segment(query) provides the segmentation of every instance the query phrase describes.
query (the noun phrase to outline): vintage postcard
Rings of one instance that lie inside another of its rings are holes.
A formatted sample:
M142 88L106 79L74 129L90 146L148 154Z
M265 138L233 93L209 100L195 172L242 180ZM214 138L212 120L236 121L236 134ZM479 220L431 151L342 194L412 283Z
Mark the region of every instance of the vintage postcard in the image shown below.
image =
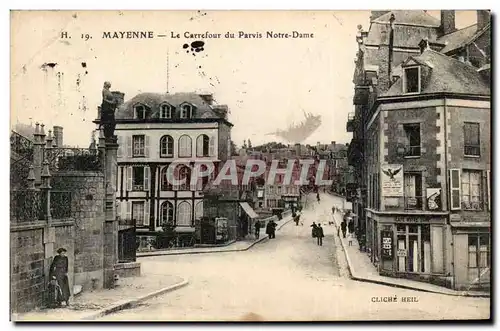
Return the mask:
M491 12L487 10L261 11L113 11L11 11L10 208L10 309L12 321L360 321L487 320L491 318L491 80Z

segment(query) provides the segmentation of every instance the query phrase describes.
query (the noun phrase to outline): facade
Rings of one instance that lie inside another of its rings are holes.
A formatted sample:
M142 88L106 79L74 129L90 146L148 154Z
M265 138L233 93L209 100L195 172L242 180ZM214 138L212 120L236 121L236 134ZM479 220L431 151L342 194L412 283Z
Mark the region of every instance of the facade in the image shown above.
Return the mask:
M118 107L116 114L116 133L119 145L118 156L118 170L117 199L118 213L121 218L135 220L138 234L151 235L160 230L164 222L172 222L178 234L192 234L195 230L195 220L203 217L203 187L210 179L199 180L195 185L189 185L195 170L194 161L212 162L216 165L212 178L216 177L219 165L230 157L230 131L232 126L227 117L227 106L214 104L211 95L200 95L193 93L159 94L153 93L141 93ZM174 162L180 163L175 169L174 176L178 179L186 178L185 184L173 185L167 181L167 169Z
M457 289L489 288L490 278L489 274L491 242L490 229L491 220L490 205L490 136L490 83L488 63L478 61L479 69L460 55L455 58L441 52L435 41L444 40L442 35L433 40L427 37L419 41L420 53L409 56L393 70L376 73L366 89L357 87L355 98L356 113L347 126L354 133L349 152L349 161L360 175L360 197L356 202L370 258L381 274L427 281ZM443 11L441 28L436 31L442 33L455 25L450 23L450 11ZM357 83L366 82L367 73L358 66L355 76ZM386 76L387 85L373 84L381 81L380 76Z

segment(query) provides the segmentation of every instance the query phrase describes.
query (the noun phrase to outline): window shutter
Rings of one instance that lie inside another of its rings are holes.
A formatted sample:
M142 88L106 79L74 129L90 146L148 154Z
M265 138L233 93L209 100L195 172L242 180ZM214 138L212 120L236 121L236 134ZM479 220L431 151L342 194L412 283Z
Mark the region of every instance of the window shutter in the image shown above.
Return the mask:
M487 170L486 172L487 176L486 180L487 180L486 186L487 190L488 208L488 210L491 210L491 183L490 174L490 170Z
M149 166L145 166L144 169L144 191L149 191L150 189L150 168Z
M144 225L149 225L150 217L149 218L150 212L149 204L150 203L146 202L144 204Z
M126 206L127 202L121 201L120 202L120 215L121 219L126 220L127 218L127 210Z
M132 208L131 201L127 201L125 202L126 206L126 218L127 220L131 220L132 216L132 210L131 210Z
M122 158L123 156L123 138L122 136L118 136L118 142L117 140L119 147L118 145L117 156L118 158Z
M126 189L127 191L131 191L132 189L132 167L130 166L126 168L127 176L127 184Z
M144 154L146 158L149 158L149 150L150 140L149 136L145 135L145 141Z
M196 156L199 157L203 156L203 135L199 135L196 140Z
M450 169L449 172L449 176L450 198L450 210L460 210L461 208L461 173L460 169Z
M216 156L215 153L215 145L216 137L214 136L212 136L209 141L209 156L213 157Z
M126 139L127 156L129 158L133 157L132 156L132 138L131 136L127 136Z

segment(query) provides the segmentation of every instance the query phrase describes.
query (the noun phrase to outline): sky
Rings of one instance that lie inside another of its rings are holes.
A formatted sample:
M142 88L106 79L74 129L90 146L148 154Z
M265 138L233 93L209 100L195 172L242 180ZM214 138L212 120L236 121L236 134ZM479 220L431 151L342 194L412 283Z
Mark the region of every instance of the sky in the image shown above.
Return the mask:
M354 111L352 103L354 62L357 46L355 39L358 23L368 30L370 11L212 11L205 12L189 11L27 11L11 13L11 124L42 122L48 127L59 125L64 127L64 143L73 146L88 146L101 98L103 81L111 81L113 90L124 92L126 101L141 92L167 92L167 83L169 92L194 92L213 93L217 103L229 105L229 120L233 123L232 138L239 147L245 139L250 139L254 146L265 142L282 140L265 134L303 120L303 111L321 115L323 123L304 143L312 144L329 142L348 143L353 135L346 132L347 113ZM201 38L185 39L183 33L203 33L208 32L224 35L228 32L234 33L236 38L202 39L205 43L201 52L187 52L182 46ZM153 31L155 39L102 39L104 31ZM313 33L314 38L292 39L265 39L266 31ZM456 25L460 28L475 23L475 12L457 12ZM237 38L239 31L249 34L261 33L263 38ZM43 63L58 63L53 67L42 68ZM71 38L61 38L61 32L66 32ZM439 11L428 12L439 19ZM180 38L171 38L172 33L180 33ZM155 38L164 33L167 37Z

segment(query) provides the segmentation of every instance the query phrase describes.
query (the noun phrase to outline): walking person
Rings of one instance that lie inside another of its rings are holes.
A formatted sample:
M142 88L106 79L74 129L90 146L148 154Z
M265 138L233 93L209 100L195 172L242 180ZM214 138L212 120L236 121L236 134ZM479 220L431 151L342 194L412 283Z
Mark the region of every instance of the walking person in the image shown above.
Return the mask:
M268 222L266 228L266 234L268 234L270 240L275 238L275 233L277 224L272 220Z
M350 234L354 233L354 222L352 218L350 217L349 216L348 230Z
M346 238L347 223L345 219L341 222L341 229L343 237L344 238Z
M259 239L260 235L261 222L258 219L255 223L255 239Z
M316 236L316 232L317 226L315 222L313 222L311 226L312 228L312 233L311 231L312 238L315 238Z
M68 307L70 294L68 278L67 274L68 272L68 257L64 254L68 251L62 247L57 250L58 255L55 256L51 265L49 275L50 279L55 279L60 287L61 293L60 303L65 302L65 305Z
M322 226L321 228L321 224L318 224L317 229L316 227L317 244L320 246L322 246L322 240L324 236L324 232Z

